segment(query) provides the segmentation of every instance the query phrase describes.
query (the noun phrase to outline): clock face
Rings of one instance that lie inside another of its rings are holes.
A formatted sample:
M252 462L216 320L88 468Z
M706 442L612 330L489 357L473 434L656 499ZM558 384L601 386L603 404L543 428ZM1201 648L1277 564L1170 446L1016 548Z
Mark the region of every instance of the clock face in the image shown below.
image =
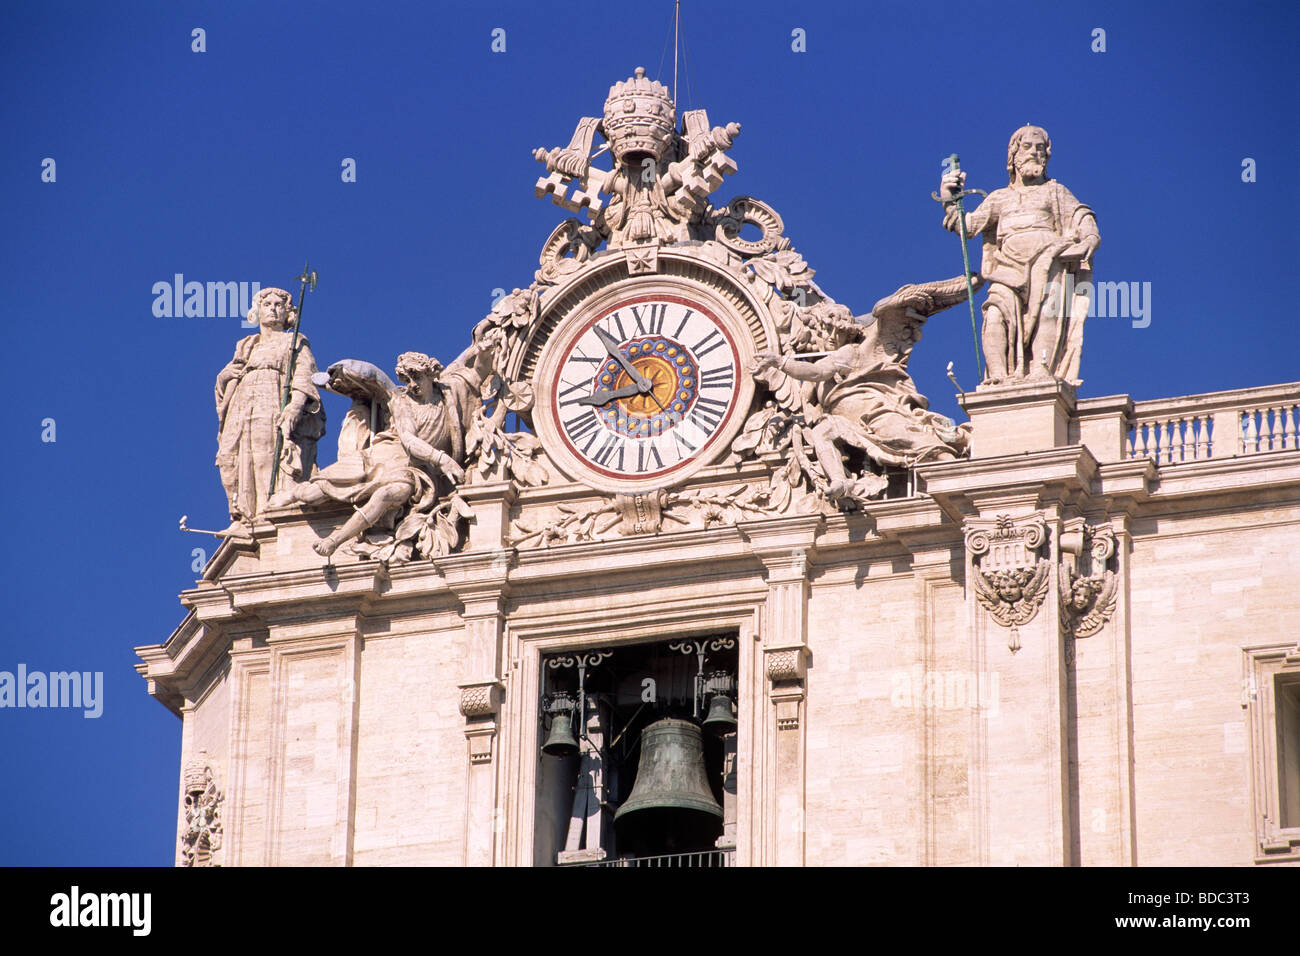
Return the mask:
M544 439L553 436L565 453L557 457L575 476L597 487L628 492L666 486L711 461L725 444L745 410L738 407L753 391L743 374L741 343L734 322L724 321L708 304L683 296L655 294L627 297L608 304L556 332L554 360L547 362L538 427Z

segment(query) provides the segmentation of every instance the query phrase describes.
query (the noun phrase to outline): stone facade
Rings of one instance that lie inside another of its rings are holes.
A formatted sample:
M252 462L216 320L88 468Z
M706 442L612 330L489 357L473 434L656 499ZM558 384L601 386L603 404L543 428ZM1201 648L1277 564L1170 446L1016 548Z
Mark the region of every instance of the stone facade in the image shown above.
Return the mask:
M727 631L739 636L736 864L946 864L1225 865L1300 861L1300 823L1284 809L1295 761L1279 770L1279 728L1288 682L1300 677L1300 617L1293 584L1300 575L1300 451L1286 425L1300 398L1300 384L1160 402L1161 426L1209 405L1221 410L1207 448L1178 442L1146 455L1127 438L1151 428L1143 408L1120 397L1082 402L1051 384L1030 404L1019 393L973 410L975 457L917 468L917 493L838 515L809 514L537 549L507 548L503 520L474 523L467 552L386 569L371 561L321 569L312 518L284 513L250 543L229 540L184 600L191 613L166 643L139 650L152 693L184 719L182 764L203 756L224 783L224 841L212 858L227 865L359 864L534 865L540 730L536 717L544 654ZM1034 615L1018 625L1019 649L968 583L981 569L967 532L1002 516L1043 529L1033 559L1059 565L1087 542L1082 527L1114 534L1117 601L1097 633L1073 638L1061 624L1063 591L1051 580ZM503 482L474 489L476 515L523 516L557 498L580 503L591 491L575 485L525 489ZM764 482L778 465L763 461L700 471L692 489ZM1059 446L1037 447L1058 413L1066 420ZM1259 448L1259 412L1281 424ZM998 454L978 455L986 426Z
M772 209L753 197L706 202L731 171L738 123L711 128L703 109L678 116L666 90L640 72L612 88L603 116L581 119L569 147L535 151L547 170L534 191L575 213L543 245L534 282L499 301L452 363L409 351L396 361L398 385L378 365L347 358L314 375L314 356L266 366L267 386L243 424L256 467L286 484L248 498L196 586L180 596L189 614L166 642L137 649L150 692L183 720L177 862L189 865L631 865L614 813L642 774L633 745L652 714L695 721L709 784L695 786L716 827L696 862L726 865L1244 865L1300 862L1300 383L1149 402L1076 396L1084 308L1049 291L1062 276L1087 273L1100 240L1092 210L1047 216L1049 140L1037 126L1016 131L1007 158L1013 184L968 215L960 175L943 179L946 227L986 234L984 272L902 287L859 317L821 290ZM927 317L968 300L988 279L984 350L991 372L960 401L971 422L959 425L929 410L906 369ZM318 387L352 397L332 466L315 466L316 431L301 428ZM1040 295L1018 300L1012 266L1039 269ZM1034 368L1026 345L1049 328L1056 357ZM607 138L614 169L593 167L595 134ZM305 268L294 322L316 275Z

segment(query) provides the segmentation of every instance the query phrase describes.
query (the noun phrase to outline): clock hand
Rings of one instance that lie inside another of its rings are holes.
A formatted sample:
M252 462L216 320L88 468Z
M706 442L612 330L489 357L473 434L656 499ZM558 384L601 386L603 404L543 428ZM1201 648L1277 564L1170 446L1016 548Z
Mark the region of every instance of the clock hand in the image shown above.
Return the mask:
M637 385L640 392L647 393L651 391L651 383L628 361L619 348L619 343L610 335L596 325L593 330L604 346L608 354L617 361Z
M630 397L638 394L642 391L637 384L631 384L615 390L609 390L603 389L578 399L576 404L583 404L600 406L606 404L610 401L617 399Z

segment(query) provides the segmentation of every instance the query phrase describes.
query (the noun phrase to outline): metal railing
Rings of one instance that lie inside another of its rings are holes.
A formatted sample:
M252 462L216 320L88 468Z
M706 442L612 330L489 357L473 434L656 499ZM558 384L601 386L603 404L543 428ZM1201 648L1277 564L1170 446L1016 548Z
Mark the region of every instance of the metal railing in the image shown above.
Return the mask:
M634 857L578 864L585 867L632 867L699 868L730 867L734 866L735 849L720 849L708 851L641 857Z

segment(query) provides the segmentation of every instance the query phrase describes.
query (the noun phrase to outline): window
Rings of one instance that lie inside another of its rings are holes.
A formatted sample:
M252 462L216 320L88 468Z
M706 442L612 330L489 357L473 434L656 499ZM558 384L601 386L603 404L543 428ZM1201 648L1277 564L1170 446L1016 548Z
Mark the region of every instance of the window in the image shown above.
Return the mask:
M1300 680L1288 680L1282 675L1277 675L1275 688L1279 785L1281 826L1285 829L1300 829Z
M1251 748L1250 759L1255 807L1256 863L1300 861L1300 644L1287 644L1245 648L1245 668L1242 702L1248 716Z
M734 633L714 633L592 650L550 653L542 658L534 858L562 865L728 866L735 841L735 791L737 639Z

